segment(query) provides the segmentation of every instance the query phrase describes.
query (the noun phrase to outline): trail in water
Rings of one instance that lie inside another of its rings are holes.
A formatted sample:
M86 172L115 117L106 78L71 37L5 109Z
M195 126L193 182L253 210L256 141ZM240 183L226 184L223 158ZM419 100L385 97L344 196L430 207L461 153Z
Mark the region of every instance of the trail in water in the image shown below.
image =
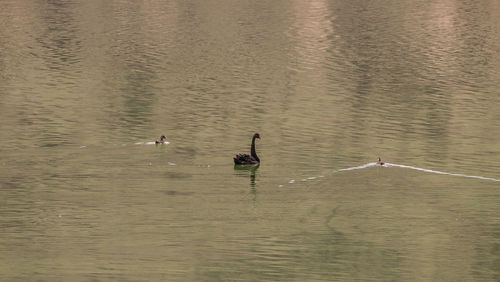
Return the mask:
M348 168L340 169L336 171L333 172L338 172L345 171L361 169L377 166L377 165L374 161L373 163L369 163L364 165L353 167ZM386 166L386 164L383 165Z
M166 145L171 143L167 141L162 142L164 143L148 142L141 142L133 143L136 145Z
M464 174L450 173L436 170L421 168L416 167L412 166L398 164L386 163L382 165L378 165L375 161L371 163L369 163L359 166L351 167L347 168L339 169L332 172L333 173L348 171L354 170L363 169L374 167L386 167L384 168L396 167L416 170L424 172L445 175L459 177L471 178L491 181L500 182L500 179L488 177L469 175ZM314 180L323 176L322 175L317 177L314 176L302 179L302 181ZM296 181L293 179L288 181L288 184L294 184ZM277 187L282 187L285 185L280 185Z
M463 174L451 173L434 170L421 168L411 166L396 164L392 164L388 163L383 166L392 167L390 166L397 167L411 169L425 172L445 175L461 177L470 178L493 181L500 182L500 179L493 178L480 176L469 175Z
M157 143L154 141L151 141L147 142L137 142L133 144L136 145L167 145L171 143L167 141L165 141L162 143ZM80 145L79 148L82 149L88 148L88 146L86 145ZM131 144L121 144L122 147L130 145Z

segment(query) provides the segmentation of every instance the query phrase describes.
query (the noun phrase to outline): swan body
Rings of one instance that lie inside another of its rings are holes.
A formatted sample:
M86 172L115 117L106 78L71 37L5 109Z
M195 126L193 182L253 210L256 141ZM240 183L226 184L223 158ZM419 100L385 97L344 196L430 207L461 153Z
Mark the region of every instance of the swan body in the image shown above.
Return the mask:
M253 137L252 136L251 150L250 155L246 154L239 154L234 157L234 161L235 165L243 165L256 164L260 164L260 160L258 156L257 155L255 148L255 139L257 139L261 140L261 137L259 133L255 133Z
M239 154L234 157L234 163L238 165L253 164L259 164L260 162L261 161L257 159L250 155L246 154Z

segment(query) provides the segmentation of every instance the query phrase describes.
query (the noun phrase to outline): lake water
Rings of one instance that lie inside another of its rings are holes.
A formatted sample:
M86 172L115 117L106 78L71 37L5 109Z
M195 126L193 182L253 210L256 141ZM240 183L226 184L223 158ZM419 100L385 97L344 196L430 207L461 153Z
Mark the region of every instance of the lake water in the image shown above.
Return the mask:
M129 1L32 1L1 0L0 5L0 281L280 281L500 281L500 2L496 0L374 0L251 1L247 0ZM233 167L233 155L249 152L252 134L261 133L256 148L262 162L259 167ZM163 133L171 144L151 145ZM387 163L384 167L375 165L378 155Z

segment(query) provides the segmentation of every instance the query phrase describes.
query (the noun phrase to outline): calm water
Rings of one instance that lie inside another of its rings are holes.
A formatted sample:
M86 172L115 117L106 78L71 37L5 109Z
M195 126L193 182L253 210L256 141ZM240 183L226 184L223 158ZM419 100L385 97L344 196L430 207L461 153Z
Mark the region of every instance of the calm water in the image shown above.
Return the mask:
M7 281L138 281L293 281L348 280L500 281L500 2L496 0L374 0L251 1L247 0L131 1L25 1L1 0L0 5L0 280ZM234 169L232 155L249 152L250 138L257 131L264 138L256 144L262 163L260 167ZM164 133L169 145L148 145ZM371 165L379 155L389 164L384 167Z

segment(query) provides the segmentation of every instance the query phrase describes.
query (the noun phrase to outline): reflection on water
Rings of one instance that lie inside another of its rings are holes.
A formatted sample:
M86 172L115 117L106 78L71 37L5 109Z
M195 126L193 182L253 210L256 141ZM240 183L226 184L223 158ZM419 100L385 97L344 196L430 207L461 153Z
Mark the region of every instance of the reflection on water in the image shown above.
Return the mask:
M260 165L236 165L235 164L234 169L238 176L239 175L245 177L245 176L249 176L250 178L250 186L253 188L255 188L256 171L257 171Z
M500 7L498 1L366 1L362 0L342 1L116 1L100 3L93 1L0 1L0 271L2 280L270 280L274 281L347 280L498 280L498 187L500 155L499 53ZM233 167L232 153L248 150L248 136L257 131L267 137L258 147L261 166ZM157 137L165 133L169 144L153 146ZM377 155L390 162L383 167L373 165Z

